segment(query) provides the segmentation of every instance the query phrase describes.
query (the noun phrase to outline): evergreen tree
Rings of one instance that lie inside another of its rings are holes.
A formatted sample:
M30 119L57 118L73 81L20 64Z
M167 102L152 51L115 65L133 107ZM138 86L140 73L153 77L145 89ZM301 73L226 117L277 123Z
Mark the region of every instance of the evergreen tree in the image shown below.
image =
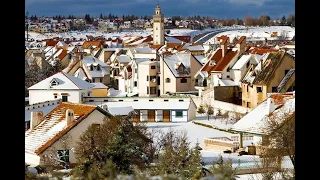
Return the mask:
M206 112L203 105L200 105L197 111L198 113L202 115L203 114Z
M219 155L217 160L213 165L211 168L211 172L213 176L214 176L216 180L236 180L235 170L233 170L232 165L232 161L233 160L229 159L224 163L221 155Z
M103 124L101 124L98 129L95 125L90 126L86 132L80 137L80 140L76 149L76 156L78 163L78 173L82 174L87 177L91 173L96 173L92 170L93 166L99 169L103 168L107 161L110 160L115 164L117 173L131 174L133 171L133 165L138 165L136 166L143 169L146 165L146 161L142 157L143 154L148 154L148 148L152 142L148 137L146 127L141 124L134 125L130 119L117 116L105 119Z
M55 60L54 58L53 64L52 68L53 66L53 73L56 73L62 71L63 68L60 60L56 58Z

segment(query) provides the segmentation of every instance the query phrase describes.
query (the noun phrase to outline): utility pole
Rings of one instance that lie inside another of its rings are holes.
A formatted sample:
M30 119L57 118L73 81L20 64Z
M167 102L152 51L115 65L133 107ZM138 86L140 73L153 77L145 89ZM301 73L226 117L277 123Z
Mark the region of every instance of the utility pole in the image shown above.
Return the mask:
M28 31L29 27L28 18L29 11L26 12L27 28L27 42L28 40L28 34L29 36Z

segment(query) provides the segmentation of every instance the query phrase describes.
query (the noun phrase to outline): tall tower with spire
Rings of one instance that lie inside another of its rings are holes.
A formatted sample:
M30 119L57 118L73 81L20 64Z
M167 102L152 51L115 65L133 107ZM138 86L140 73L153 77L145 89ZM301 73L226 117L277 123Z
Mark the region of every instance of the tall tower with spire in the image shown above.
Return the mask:
M155 9L155 14L153 16L153 44L156 45L164 45L165 41L164 40L164 17L162 13L161 14L161 9L159 5L160 4L158 4Z

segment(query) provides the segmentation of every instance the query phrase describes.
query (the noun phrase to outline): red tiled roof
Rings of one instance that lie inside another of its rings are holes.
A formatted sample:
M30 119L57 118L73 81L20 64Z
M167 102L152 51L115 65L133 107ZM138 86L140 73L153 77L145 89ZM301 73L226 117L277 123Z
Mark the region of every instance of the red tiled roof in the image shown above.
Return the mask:
M169 36L175 38L181 41L188 43L190 42L190 36Z
M246 37L247 36L241 36L239 40L238 40L236 44L241 44L244 39L245 41Z
M257 54L262 55L269 52L278 52L279 50L267 48L260 48L256 47L250 50L248 50L248 53L253 54Z
M51 40L47 40L46 43L47 46L54 46L60 41Z
M150 45L150 48L157 50L163 46L164 45Z
M97 46L98 47L102 45L103 43L100 41L85 41L82 46L85 50L86 49L91 45L92 46Z
M150 35L146 37L146 39L141 43L147 42L149 42L153 41L153 37Z
M62 60L67 54L67 50L62 50L62 52L58 55L58 59Z
M218 49L218 50L213 56L204 66L201 71L205 71L208 72L209 76L211 71L223 71L225 68L233 58L236 55L237 51L232 51L232 49L228 49L227 53L226 54L223 58L222 55L222 49ZM210 66L210 61L212 60L216 61L216 65L212 66Z

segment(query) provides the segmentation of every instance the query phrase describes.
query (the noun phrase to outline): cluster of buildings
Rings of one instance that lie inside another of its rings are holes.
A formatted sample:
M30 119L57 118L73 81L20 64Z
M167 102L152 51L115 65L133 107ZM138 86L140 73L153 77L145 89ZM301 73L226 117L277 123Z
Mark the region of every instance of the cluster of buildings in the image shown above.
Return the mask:
M45 18L40 21L36 21L26 20L28 25L26 28L28 28L28 31L32 32L43 33L50 33L52 32L57 33L70 31L71 29L74 30L83 30L87 28L87 25L85 20L83 19L65 19L59 20L51 18Z
M233 130L241 133L251 133L246 128L253 129L247 126L253 120L263 119L269 114L278 110L287 101L276 101L274 106L270 105L274 96L283 96L295 90L295 58L280 47L258 46L251 44L247 44L245 35L230 43L228 36L217 37L217 45L208 44L204 45L191 42L189 36L166 36L164 30L164 18L159 6L157 6L153 18L153 34L145 37L128 37L111 39L77 41L55 40L48 40L26 43L26 69L32 65L36 65L42 68L50 66L53 59L60 60L64 70L28 88L29 93L28 104L25 108L25 117L26 132L25 144L26 162L32 164L43 164L53 150L64 150L61 138L67 136L77 137L92 124L101 124L105 116L124 115L134 112L133 121L162 122L187 122L193 120L196 116L197 105L193 98L211 99L235 104L253 110L233 126ZM76 138L69 144L70 162L75 162L74 154L71 149L75 146ZM290 97L294 100L294 95L291 93ZM251 132L259 134L256 130ZM253 114L259 114L258 118Z

